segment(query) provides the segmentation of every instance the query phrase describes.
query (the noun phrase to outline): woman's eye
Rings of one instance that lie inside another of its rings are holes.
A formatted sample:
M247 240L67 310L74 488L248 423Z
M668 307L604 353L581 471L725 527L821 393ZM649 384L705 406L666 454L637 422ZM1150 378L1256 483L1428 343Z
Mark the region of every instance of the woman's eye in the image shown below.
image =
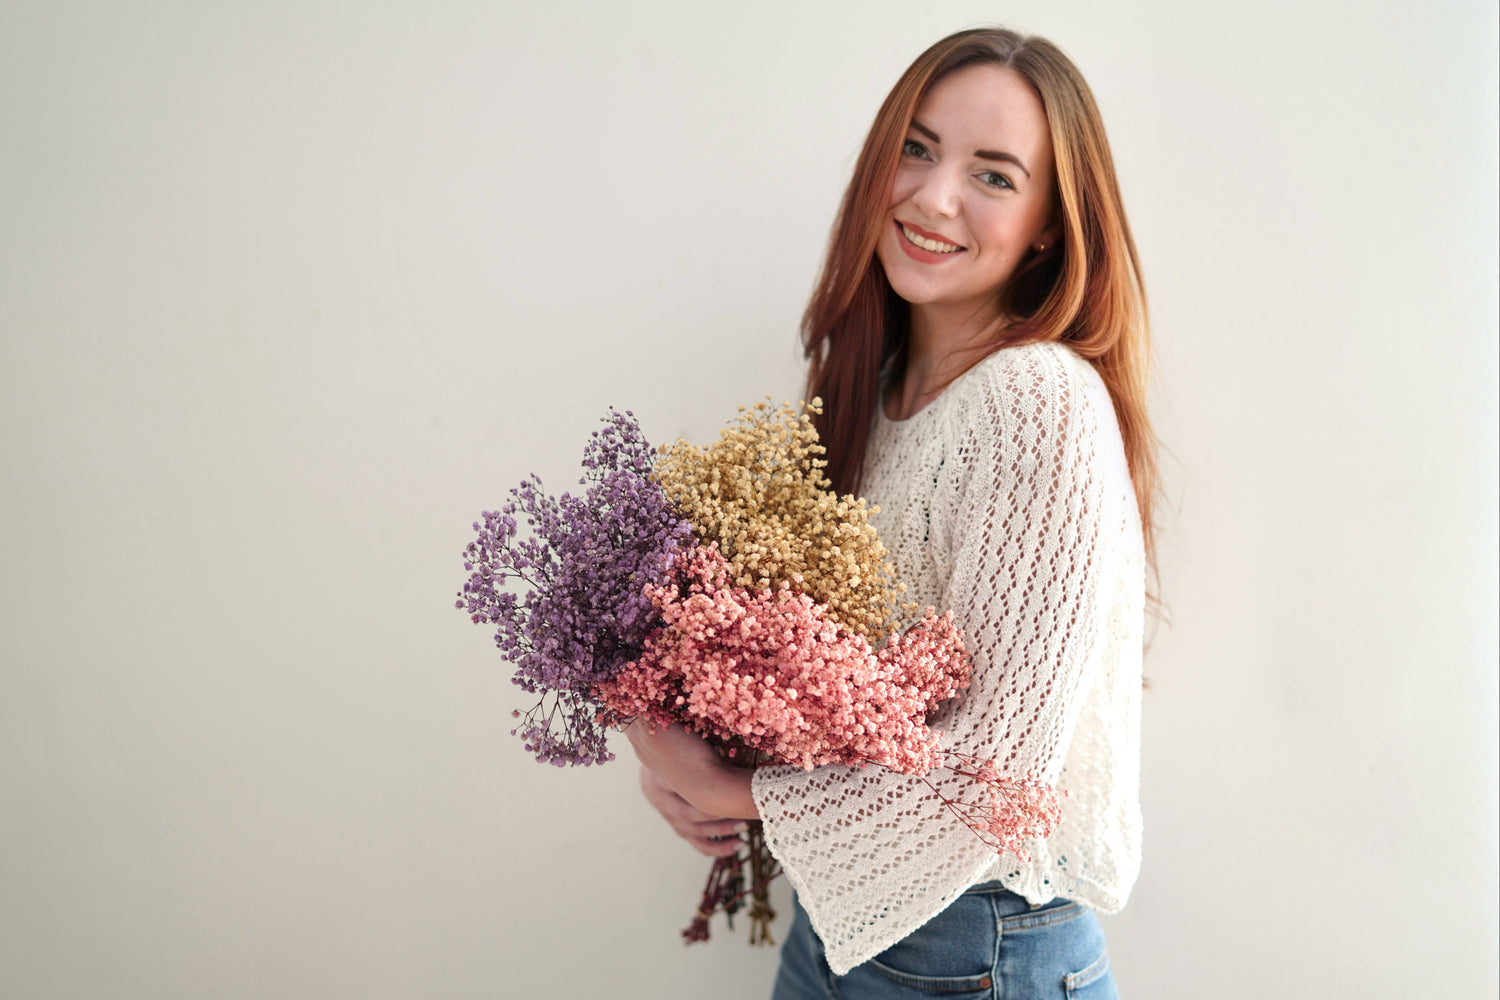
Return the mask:
M979 175L983 183L995 187L1002 189L1013 189L1011 182L1002 174L992 171L985 171Z
M909 139L904 142L902 150L904 155L920 158L927 158L928 152L924 146L919 142Z

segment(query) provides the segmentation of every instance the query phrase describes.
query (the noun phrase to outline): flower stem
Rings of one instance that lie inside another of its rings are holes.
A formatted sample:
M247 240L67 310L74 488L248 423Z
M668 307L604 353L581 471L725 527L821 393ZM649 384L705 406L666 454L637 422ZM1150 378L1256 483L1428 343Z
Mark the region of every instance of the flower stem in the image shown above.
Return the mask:
M715 913L723 911L732 930L734 915L745 907L745 896L749 897L749 942L753 945L775 945L770 929L776 914L769 901L769 885L781 872L780 865L770 853L766 844L762 824L753 820L741 838L745 847L733 855L714 859L698 907L690 924L682 932L686 944L710 940L709 922Z

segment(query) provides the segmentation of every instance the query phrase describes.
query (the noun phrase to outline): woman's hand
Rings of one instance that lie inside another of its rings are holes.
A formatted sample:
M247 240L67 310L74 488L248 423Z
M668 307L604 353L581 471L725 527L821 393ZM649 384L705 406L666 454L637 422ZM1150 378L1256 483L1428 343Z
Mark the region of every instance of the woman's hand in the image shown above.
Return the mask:
M643 794L679 836L701 853L713 857L729 856L738 851L741 842L737 834L746 829L746 821L713 816L694 807L674 791L656 773L643 764L640 770L640 783Z
M711 745L679 724L663 727L637 721L625 731L641 763L663 788L655 791L647 788L647 778L643 774L642 785L648 799L685 839L693 840L696 823L756 819L758 812L750 789L753 770L725 761ZM687 812L674 804L663 805L668 791L692 812ZM720 835L722 829L708 835Z

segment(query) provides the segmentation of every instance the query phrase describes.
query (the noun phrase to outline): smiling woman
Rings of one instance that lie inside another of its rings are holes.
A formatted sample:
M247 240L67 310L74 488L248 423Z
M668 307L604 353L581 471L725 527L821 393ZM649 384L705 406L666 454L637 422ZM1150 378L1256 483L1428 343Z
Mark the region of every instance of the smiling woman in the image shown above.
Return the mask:
M682 836L704 853L721 855L739 820L757 819L797 894L796 918L783 950L774 999L916 997L1113 997L1116 992L1096 912L1122 908L1140 868L1139 709L1146 575L1150 565L1155 449L1145 409L1148 333L1140 271L1096 106L1077 68L1050 42L989 28L959 33L932 46L898 80L869 133L835 224L822 276L803 320L810 392L826 401L818 423L836 490L869 496L881 509L873 519L917 605L952 609L973 659L972 685L929 719L949 750L997 761L1005 777L1057 786L1066 796L1056 830L1027 844L1024 858L999 857L948 809L961 776L936 771L921 780L875 768L761 766L747 780L686 731L632 731L646 796Z

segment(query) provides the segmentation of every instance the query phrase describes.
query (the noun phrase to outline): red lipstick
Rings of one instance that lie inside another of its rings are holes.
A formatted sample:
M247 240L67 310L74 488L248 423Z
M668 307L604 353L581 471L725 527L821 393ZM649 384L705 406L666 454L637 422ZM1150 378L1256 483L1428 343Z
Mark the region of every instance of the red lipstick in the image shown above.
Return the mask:
M916 225L895 221L899 246L907 255L918 262L934 264L948 261L966 251L961 246L959 250L946 253L930 251L911 242L903 228L908 229L925 238L936 240L947 244L954 245L952 241L940 234L929 232Z

